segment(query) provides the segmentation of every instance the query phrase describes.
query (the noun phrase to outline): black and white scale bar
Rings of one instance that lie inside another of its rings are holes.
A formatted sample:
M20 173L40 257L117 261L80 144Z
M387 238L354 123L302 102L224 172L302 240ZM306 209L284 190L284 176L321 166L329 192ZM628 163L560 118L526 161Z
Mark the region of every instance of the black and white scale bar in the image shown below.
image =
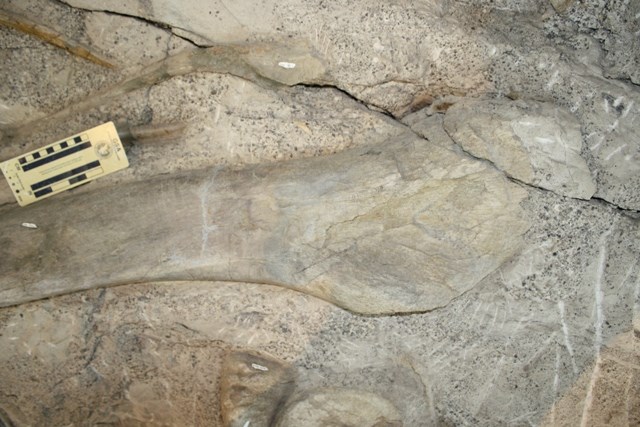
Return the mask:
M37 198L44 196L44 195L52 193L53 189L50 187L34 192L34 196Z
M83 174L72 178L69 180L69 184L72 185L87 179L87 175L85 174Z
M59 151L44 158L40 159L28 164L23 165L22 168L24 172L31 170L59 159L70 155L77 152L91 147L91 143L88 141L81 144L75 145L65 150ZM39 153L34 153L33 155L36 159L35 155Z
M47 187L58 182L71 177L85 172L100 166L100 162L97 160L92 162L55 176L31 185L31 188L34 192L42 188ZM36 197L40 197L35 192Z

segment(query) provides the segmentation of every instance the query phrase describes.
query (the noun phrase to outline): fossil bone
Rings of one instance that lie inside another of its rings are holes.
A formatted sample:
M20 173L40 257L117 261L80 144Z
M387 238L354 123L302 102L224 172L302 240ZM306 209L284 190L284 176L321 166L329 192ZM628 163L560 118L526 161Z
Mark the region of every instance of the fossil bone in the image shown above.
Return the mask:
M211 280L276 284L310 294L356 312L373 314L423 311L441 307L468 290L517 251L527 224L519 203L527 193L486 164L434 145L408 132L393 140L349 150L330 156L253 166L240 170L218 168L203 170L43 201L27 208L8 208L0 218L0 305L5 306L84 289L149 281ZM29 230L19 225L26 221L38 224L38 229Z

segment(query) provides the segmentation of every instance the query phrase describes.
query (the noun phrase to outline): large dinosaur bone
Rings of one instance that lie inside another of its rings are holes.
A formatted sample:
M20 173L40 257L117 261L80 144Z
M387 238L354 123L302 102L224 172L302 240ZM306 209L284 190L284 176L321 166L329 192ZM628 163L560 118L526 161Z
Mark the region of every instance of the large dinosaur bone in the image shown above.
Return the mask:
M211 169L43 201L30 207L8 209L0 218L0 305L5 306L84 289L145 281L214 280L276 284L323 298L349 310L364 313L392 313L422 311L440 307L469 289L516 252L527 227L519 203L527 193L485 164L433 145L408 133L392 141L351 150L330 156L249 167L243 170ZM37 230L19 226L23 221L37 224Z

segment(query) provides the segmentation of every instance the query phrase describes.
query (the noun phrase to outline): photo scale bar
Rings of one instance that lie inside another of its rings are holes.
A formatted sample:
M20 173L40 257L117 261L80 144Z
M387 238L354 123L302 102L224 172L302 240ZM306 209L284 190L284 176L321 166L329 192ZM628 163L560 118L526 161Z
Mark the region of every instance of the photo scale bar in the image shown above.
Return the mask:
M91 147L91 143L88 140L87 142L80 144L74 146L68 149L60 151L49 156L38 160L28 164L22 166L23 171L26 172L41 166L83 150Z
M50 186L50 185L73 176L90 170L100 166L100 162L97 160L92 162L55 176L50 178L31 185L31 189L34 191L38 190L44 187ZM40 197L37 194L36 197Z

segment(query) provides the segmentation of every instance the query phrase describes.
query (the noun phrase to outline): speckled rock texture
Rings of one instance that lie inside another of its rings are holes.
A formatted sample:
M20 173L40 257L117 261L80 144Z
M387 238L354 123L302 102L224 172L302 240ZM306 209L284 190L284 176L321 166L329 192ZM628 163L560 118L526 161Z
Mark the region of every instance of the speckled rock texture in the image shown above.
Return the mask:
M5 0L0 6L0 161L110 120L136 136L126 148L131 167L25 208L17 207L7 186L0 186L0 426L87 425L220 426L364 425L377 426L636 426L640 421L640 178L638 1L509 0L307 1Z

